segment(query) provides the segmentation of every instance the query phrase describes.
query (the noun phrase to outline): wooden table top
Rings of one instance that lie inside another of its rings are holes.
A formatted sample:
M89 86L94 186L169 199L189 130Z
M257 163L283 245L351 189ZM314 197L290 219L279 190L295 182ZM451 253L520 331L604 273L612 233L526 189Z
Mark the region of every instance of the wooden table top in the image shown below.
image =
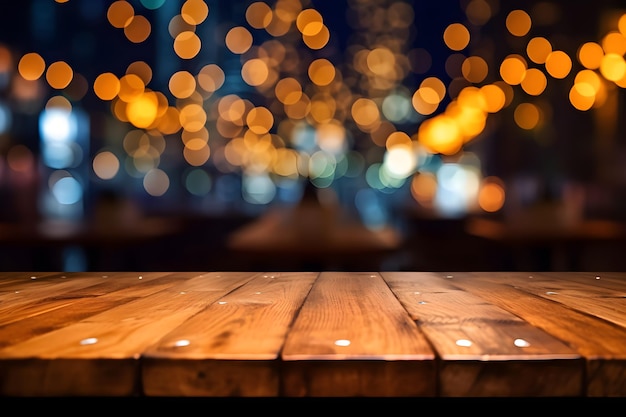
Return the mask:
M4 397L56 397L79 396L131 397L580 397L626 397L626 273L548 272L325 272L72 272L0 272L0 395Z

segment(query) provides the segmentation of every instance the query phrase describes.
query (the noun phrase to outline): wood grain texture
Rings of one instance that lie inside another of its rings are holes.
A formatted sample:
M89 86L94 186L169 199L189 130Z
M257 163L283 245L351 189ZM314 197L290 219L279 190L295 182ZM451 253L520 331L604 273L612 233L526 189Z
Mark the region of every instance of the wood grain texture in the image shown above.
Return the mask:
M486 300L455 285L454 275L446 274L403 272L383 272L383 277L433 345L440 360L440 396L579 396L582 389L584 362L579 354L561 341L548 333L527 323L517 316Z
M0 273L0 397L508 397L626 397L626 273L616 272L324 272L84 272L17 272Z
M148 395L171 396L189 395L220 396L230 395L253 396L277 395L279 391L279 368L277 361L289 328L318 274L314 273L283 273L261 274L232 292L226 293L172 331L144 354L144 392Z
M455 273L453 283L509 311L530 324L547 332L562 340L575 349L586 358L586 380L585 395L590 397L619 396L626 396L626 329L597 314L599 300L604 300L607 305L600 306L599 311L611 310L615 304L615 298L626 293L626 282L618 279L611 282L603 280L602 287L595 274L566 274L567 278L576 275L580 277L565 280L555 279L553 274L504 273L497 275L490 273ZM579 300L573 304L569 298L557 297L564 288L571 292L580 291ZM589 305L584 302L585 298L591 301ZM552 291L556 294L544 294Z
M315 283L288 335L282 354L285 372L284 396L342 396L433 395L435 391L434 380L434 355L426 339L391 292L378 273L356 273L322 272Z
M7 395L55 395L59 392L72 393L77 389L75 395L118 395L119 391L136 394L138 361L144 350L195 313L237 285L251 273L245 274L238 280L232 278L226 281L218 275L207 274L206 281L214 280L222 283L222 292L215 292L213 299L203 292L184 293L179 290L170 290L175 285L185 289L184 282L198 274L186 273L162 274L135 276L130 280L123 276L119 279L106 277L102 283L79 291L88 301L93 297L106 304L108 308L86 317L80 317L79 312L72 316L80 319L44 332L34 330L32 337L7 346L0 350L0 386ZM34 386L32 391L19 392L18 387L29 388L30 373L21 374L16 373L13 359L28 359L30 372L39 376L38 380L46 381L52 377L56 383ZM114 385L109 382L109 372L111 367L117 368L118 379ZM84 374L88 374L90 383L75 384ZM74 366L67 366L55 373L60 361ZM65 313L65 309L57 309L56 314ZM77 306L70 304L65 308L70 309Z

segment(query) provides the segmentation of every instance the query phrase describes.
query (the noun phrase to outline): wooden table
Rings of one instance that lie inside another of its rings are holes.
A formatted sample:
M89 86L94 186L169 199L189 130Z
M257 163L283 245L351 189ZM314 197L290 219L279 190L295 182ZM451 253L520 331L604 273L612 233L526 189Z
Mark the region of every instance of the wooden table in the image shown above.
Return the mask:
M603 257L608 258L620 253L626 241L626 224L615 220L597 219L581 219L574 221L559 220L557 215L548 215L540 211L522 215L518 218L500 219L472 217L467 220L465 230L469 235L485 239L500 247L511 249L520 260L527 259L527 262L518 262L511 266L513 270L572 271L591 270L585 265L584 258L585 252L593 247L611 247L612 250L603 252ZM602 264L621 265L621 260L604 259Z
M587 273L473 272L436 273L428 272L328 272L95 272L0 272L0 395L6 398L53 397L341 397L626 397L626 272Z
M341 221L334 219L328 219L318 214L315 207L310 213L300 206L297 211L279 210L269 211L254 221L234 231L227 240L226 245L229 251L246 270L279 269L283 271L303 270L312 271L323 270L364 271L377 270L401 248L402 239L399 233L392 227L373 229L368 228L359 221L352 219Z

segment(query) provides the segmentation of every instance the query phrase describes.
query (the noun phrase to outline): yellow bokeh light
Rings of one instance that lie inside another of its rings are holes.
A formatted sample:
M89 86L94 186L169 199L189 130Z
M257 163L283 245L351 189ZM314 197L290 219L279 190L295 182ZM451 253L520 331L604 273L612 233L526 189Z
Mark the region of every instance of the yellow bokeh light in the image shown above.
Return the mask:
M230 29L227 33L225 37L225 43L228 49L232 52L236 54L242 54L248 51L252 45L253 41L252 34L245 28L241 26L237 26Z
M48 83L52 88L57 89L62 89L68 86L72 80L73 76L74 76L72 68L66 62L62 61L56 61L49 65L46 74L46 79Z
M133 43L140 43L146 40L149 36L151 32L151 24L149 20L143 16L139 15L135 15L124 27L124 33L128 40Z
M208 16L209 12L209 8L204 0L186 0L183 4L181 8L181 16L184 21L192 25L198 25L202 23Z
M613 53L609 53L604 56L602 60L599 68L600 72L607 80L612 81L617 81L621 79L625 76L626 72L626 63L623 56Z
M514 119L517 125L521 128L526 130L530 130L535 128L539 126L541 115L540 109L535 105L531 103L521 103L515 108L514 115Z
M431 208L433 205L436 194L437 194L438 184L436 177L433 173L427 172L421 172L415 175L414 175L411 181L411 194L415 201L427 208Z
M462 137L457 123L451 117L444 115L440 115L426 120L419 127L417 135L419 143L423 145L425 149L432 153L440 153L446 155L454 155L460 151L464 142L464 138Z
M498 177L487 177L483 179L478 195L478 204L480 208L486 212L496 212L504 206L505 200L505 190L503 182Z
M250 26L256 29L262 29L268 27L272 19L272 11L270 6L266 3L262 1L258 1L250 4L247 8L245 14L246 20Z
M184 129L181 133L181 139L184 145L188 146L193 149L199 149L198 145L190 144L188 142L199 140L205 143L208 143L209 137L209 131L204 127L196 132L191 132Z
M578 72L573 82L576 84L584 83L589 85L593 90L593 95L597 94L602 87L602 82L600 77L597 72L588 69L582 70Z
M195 139L188 142L183 150L183 156L186 162L191 166L200 166L206 163L210 159L211 151L209 145L205 142L199 139Z
M46 65L45 61L40 54L34 52L30 52L22 56L18 63L18 70L21 76L25 79L31 81L39 79L43 74L45 70Z
M526 71L525 76L521 83L521 87L526 93L530 95L537 96L543 93L547 85L547 79L544 73L539 69L535 68L531 68Z
M389 150L395 146L399 146L412 147L412 140L407 133L403 132L396 131L391 133L387 138L385 142L385 147Z
M501 110L505 106L506 100L505 94L501 88L497 85L493 84L488 84L480 88L480 91L484 98L485 104L485 111L492 113L496 113Z
M468 46L470 39L470 35L469 31L463 24L459 23L452 23L445 28L443 35L443 39L447 47L454 51L458 51L462 50Z
M577 56L579 61L585 68L590 69L599 69L604 53L601 45L595 42L586 42L579 47Z
M170 78L168 86L170 91L174 97L179 98L187 98L191 96L195 91L196 87L196 82L195 78L192 74L187 71L182 70L174 73Z
M112 100L116 97L120 90L120 82L117 76L113 73L107 72L108 73L103 73L97 76L94 82L93 87L95 94L102 100L108 101Z
M255 107L249 111L246 117L246 122L250 130L256 134L260 135L268 133L272 127L274 123L274 118L270 110L264 107Z
M506 57L502 62L500 66L500 75L505 82L510 85L519 85L522 81L526 75L527 65L526 60L519 55L515 54Z
M205 124L207 120L207 115L204 109L201 105L197 104L188 104L183 107L180 110L179 116L180 124L184 129L191 132L195 132L199 131L204 128Z
M113 27L118 28L123 28L133 19L134 15L134 8L128 1L124 0L118 0L111 3L107 11L107 18L109 22Z
M247 60L243 65L242 64L241 73L243 79L248 85L255 86L259 86L263 84L268 79L269 75L269 69L265 61L258 58Z
M478 56L472 56L464 60L462 66L462 73L465 79L471 83L479 83L483 81L487 76L488 72L488 64L482 57Z
M321 124L330 122L334 118L336 109L336 102L330 95L318 94L311 100L310 115L316 122Z
M330 32L327 26L323 25L317 33L313 35L303 34L302 37L303 42L312 50L319 50L325 47L328 43L330 39Z
M544 64L548 56L552 51L552 46L549 40L543 37L535 37L530 40L527 45L526 50L528 56L531 61L537 64Z
M126 74L134 74L140 77L145 85L149 84L152 78L152 68L144 61L134 61L128 65L126 70Z
M566 77L570 72L572 68L572 61L570 57L563 51L552 51L546 59L545 67L547 71L553 78L562 79Z
M119 172L120 164L119 160L116 155L109 151L100 151L93 159L92 164L92 168L95 174L101 179L108 180L114 178L117 173Z
M415 110L420 114L425 115L429 115L434 113L437 109L441 100L438 94L433 88L429 87L419 87L415 92L412 97L412 105Z
M197 82L199 87L206 92L212 93L216 91L222 87L225 81L225 74L221 67L215 64L207 64L201 68L197 76Z
M302 95L302 87L296 79L292 77L287 77L278 81L275 87L275 93L278 100L284 104L294 104L299 101Z
M159 107L159 102L155 92L146 91L127 104L126 109L126 113L128 121L138 128L146 128L152 125L157 118Z
M125 102L130 102L139 97L145 90L145 85L140 77L134 74L127 74L119 79L120 85L118 94L119 98Z
M319 86L325 86L331 83L335 77L336 73L335 68L331 62L324 58L315 60L309 65L308 72L309 77L313 83Z
M441 102L444 98L446 93L446 86L444 82L440 79L436 77L426 77L420 84L420 88L424 89L429 88L434 91L438 98L437 102ZM434 101L431 102L434 103Z
M393 73L396 63L395 57L392 51L387 48L381 47L372 50L367 54L366 63L369 70L373 73L380 76L386 76Z
M197 56L201 48L201 41L199 37L192 31L183 31L175 37L174 44L174 51L180 58L185 59L191 59Z
M317 35L321 31L323 27L323 19L321 15L317 10L313 9L305 9L298 14L296 21L296 26L299 31L304 35L311 36Z
M373 100L366 98L359 98L354 102L352 106L351 113L353 119L358 125L366 127L371 126L377 123L380 119L380 112L376 104Z
M569 100L573 107L579 110L584 111L588 110L592 108L595 102L595 90L590 84L583 82L580 83L575 83L571 88L569 94Z
M611 31L602 38L601 43L604 53L607 54L611 53L623 56L626 52L626 37L621 33L617 31Z
M506 26L509 32L513 35L519 37L525 36L530 30L532 23L531 19L529 15L526 11L517 9L519 10L514 10L509 13L506 18Z

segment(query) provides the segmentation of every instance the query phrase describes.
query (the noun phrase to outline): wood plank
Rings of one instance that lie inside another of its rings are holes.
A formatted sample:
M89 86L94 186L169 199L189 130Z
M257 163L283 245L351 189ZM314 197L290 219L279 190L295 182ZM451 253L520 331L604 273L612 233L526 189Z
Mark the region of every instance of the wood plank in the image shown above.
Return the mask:
M23 342L28 339L58 329L134 300L155 293L173 285L181 279L181 274L160 273L146 275L145 280L137 279L144 276L136 273L118 273L112 278L108 275L88 276L81 274L69 274L69 279L55 285L49 296L43 299L39 293L32 299L34 291L26 291L27 296L20 296L20 300L28 300L17 305L9 303L7 307L0 310L0 348ZM187 276L195 276L187 272ZM60 289L68 291L63 293Z
M454 285L461 287L513 313L532 325L542 329L565 342L586 358L586 368L585 395L592 397L603 397L626 396L626 330L585 311L564 307L553 297L543 297L527 291L524 283L537 279L537 274L517 273L454 273ZM568 280L570 274L547 274L544 279L551 282L550 287ZM567 282L557 287L566 286ZM613 302L605 298L605 302ZM605 291L599 290L600 295Z
M439 378L439 395L446 397L470 396L475 397L528 396L579 396L583 388L584 362L578 353L553 336L538 328L532 326L506 310L456 286L450 274L419 272L383 272L382 276L403 305L432 343L440 359Z
M57 272L49 271L45 272L25 271L4 271L0 273L0 294L5 293L5 287L9 287L16 283L38 279L59 277L66 274L62 272L55 271Z
M615 280L611 286L609 280L588 279L583 283L568 273L553 273L549 274L543 273L526 274L520 273L505 273L506 280L509 285L516 285L528 292L540 297L552 300L568 307L613 323L621 327L626 327L626 286ZM483 279L500 279L492 274L483 276Z
M15 291L5 294L0 305L0 326L16 322L26 318L48 313L53 310L70 305L81 299L93 298L122 289L120 296L125 299L140 296L143 291L152 286L151 281L170 274L166 272L141 274L135 272L131 273L115 273L114 278L106 273L81 273L68 273L56 276L52 279L40 280L26 280L18 285L14 285ZM139 291L139 294L134 294L130 291ZM132 284L142 284L136 286Z
M378 273L360 273L322 272L314 285L289 333L281 356L284 361L284 379L282 396L433 396L436 391L436 379L435 356L426 339L389 289Z
M278 359L287 333L294 317L317 277L317 273L310 272L294 273L280 272L259 275L244 285L214 301L206 308L187 320L145 352L143 360L143 387L145 395L154 396L239 396L250 397L279 395L280 375Z
M119 301L119 305L60 328L41 334L0 350L0 395L23 396L113 395L118 396L138 395L140 384L139 360L144 350L187 319L223 295L250 279L253 273L238 273L225 278L218 274L206 274L201 277L213 291L186 291L185 283L197 275L191 274L174 274L179 281L173 285L167 285L156 292L149 291L141 297L128 301L120 293L143 294L135 288L146 288L151 283L133 279L134 285L119 286L120 281L113 280L115 291L107 292L100 285L98 290L99 298ZM161 277L167 280L173 277Z

